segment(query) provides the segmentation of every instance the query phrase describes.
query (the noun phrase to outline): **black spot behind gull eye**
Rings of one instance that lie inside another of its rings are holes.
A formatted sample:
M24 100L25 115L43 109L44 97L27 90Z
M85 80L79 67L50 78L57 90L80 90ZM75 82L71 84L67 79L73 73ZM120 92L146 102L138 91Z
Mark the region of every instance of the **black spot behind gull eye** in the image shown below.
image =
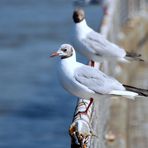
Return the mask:
M67 49L63 49L64 52L67 52Z

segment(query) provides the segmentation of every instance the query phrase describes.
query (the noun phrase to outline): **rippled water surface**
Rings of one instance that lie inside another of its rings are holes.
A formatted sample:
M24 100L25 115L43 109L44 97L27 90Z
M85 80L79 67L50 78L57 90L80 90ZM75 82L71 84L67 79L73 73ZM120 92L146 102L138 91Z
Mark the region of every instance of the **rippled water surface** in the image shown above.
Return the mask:
M0 3L0 147L3 148L58 148L62 148L69 147L70 143L70 139L68 135L68 129L71 122L76 102L76 99L61 88L57 80L56 69L57 59L49 60L48 55L53 51L57 49L61 43L70 42L70 34L72 26L71 14L73 10L72 1L62 0L41 0L43 1L35 0L1 0ZM94 17L89 17L89 22L94 28L99 26L100 12L98 8L91 6L88 10L88 17L94 11L99 13Z

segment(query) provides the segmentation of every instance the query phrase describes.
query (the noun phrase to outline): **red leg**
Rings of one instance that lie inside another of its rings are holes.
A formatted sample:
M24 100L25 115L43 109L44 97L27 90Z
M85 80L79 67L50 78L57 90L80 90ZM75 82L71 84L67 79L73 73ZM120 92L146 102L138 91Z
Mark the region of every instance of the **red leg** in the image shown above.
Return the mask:
M79 114L85 114L86 115L90 107L93 102L93 98L90 98L90 101L85 111L81 111L76 114L75 116L77 116Z
M93 67L95 66L95 62L91 60L90 62L89 60L89 64L92 68Z
M95 62L91 60L91 64L90 64L93 68L95 66Z

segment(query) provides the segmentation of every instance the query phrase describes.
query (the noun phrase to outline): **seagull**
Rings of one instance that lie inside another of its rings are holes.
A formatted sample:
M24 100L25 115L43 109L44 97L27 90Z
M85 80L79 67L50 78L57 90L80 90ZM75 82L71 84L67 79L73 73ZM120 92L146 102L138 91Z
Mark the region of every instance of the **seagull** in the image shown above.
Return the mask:
M67 90L68 92L77 97L90 100L90 104L89 103L87 110L86 108L85 114L88 110L88 109L93 101L93 99L97 99L101 96L122 96L130 99L134 99L137 96L143 96L147 97L148 95L148 90L147 90L125 85L122 84L114 78L110 76L107 75L98 69L95 68L87 65L85 65L76 61L76 55L75 50L73 46L69 44L62 44L57 52L52 53L50 57L54 57L58 56L60 57L60 61L57 67L58 69L58 75L61 85L62 83L63 88Z
M81 8L76 8L73 13L73 20L75 24L74 27L73 40L73 44L76 50L78 50L81 54L85 56L90 60L92 60L98 62L102 62L105 60L103 59L110 61L115 61L115 60L123 62L128 62L134 60L143 61L143 59L139 59L141 55L136 53L129 53L124 50L124 49L109 41L102 35L99 33L95 31L90 27L88 26L85 18L85 14L83 9Z

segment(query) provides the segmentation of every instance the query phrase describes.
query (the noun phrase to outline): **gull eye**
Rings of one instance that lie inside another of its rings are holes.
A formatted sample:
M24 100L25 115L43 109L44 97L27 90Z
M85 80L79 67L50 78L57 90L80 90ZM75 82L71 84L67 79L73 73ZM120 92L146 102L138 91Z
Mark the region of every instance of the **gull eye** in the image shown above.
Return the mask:
M67 52L67 49L63 49L64 52Z

